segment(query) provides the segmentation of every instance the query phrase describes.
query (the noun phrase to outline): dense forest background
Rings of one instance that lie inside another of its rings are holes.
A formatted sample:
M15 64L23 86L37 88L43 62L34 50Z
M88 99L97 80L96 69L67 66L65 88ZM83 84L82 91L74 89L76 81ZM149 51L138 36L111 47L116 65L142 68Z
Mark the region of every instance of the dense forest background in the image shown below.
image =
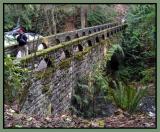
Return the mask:
M102 95L106 98L106 93L110 95L111 100L114 100L115 104L122 109L131 113L135 112L140 101L140 99L144 97L144 90L136 90L140 88L147 90L145 96L155 96L156 56L156 9L154 4L109 4L97 5L93 4L87 5L67 4L43 4L39 5L35 4L6 4L4 10L4 31L6 32L11 30L19 24L24 28L26 32L34 32L43 36L45 36L78 29L117 21L128 24L127 29L122 34L122 42L114 45L106 56L112 56L104 64L102 68L95 70L91 78L92 82L93 82L92 87L94 91L83 91L84 89L92 89L89 85L90 80L86 78L78 82L76 91L73 97L73 106L71 109L74 114L85 117L95 117L95 108L89 105L94 103L93 96ZM12 60L6 57L5 62L5 96L10 97L6 99L6 103L13 103L16 99L16 93L20 93L22 90L23 81L26 80L25 76L21 77L19 73L24 72L27 77L27 72L18 68L12 64ZM87 93L88 97L84 98L84 93ZM117 66L112 66L115 61ZM128 101L133 102L129 104L125 102ZM139 98L136 100L132 101L134 98Z
M5 31L8 31L15 27L18 20L20 17L20 24L27 30L37 31L45 35L47 35L66 31L70 31L73 30L90 26L93 26L102 24L115 21L115 18L119 19L124 16L124 12L126 11L127 7L128 6L120 7L112 4L108 5L96 5L92 4L88 5L76 5L67 4L69 5L64 4L54 5L49 4L33 5L19 5L21 4L16 5L10 4L12 5L6 5L5 8ZM52 27L50 31L48 27ZM36 23L41 25L36 25Z

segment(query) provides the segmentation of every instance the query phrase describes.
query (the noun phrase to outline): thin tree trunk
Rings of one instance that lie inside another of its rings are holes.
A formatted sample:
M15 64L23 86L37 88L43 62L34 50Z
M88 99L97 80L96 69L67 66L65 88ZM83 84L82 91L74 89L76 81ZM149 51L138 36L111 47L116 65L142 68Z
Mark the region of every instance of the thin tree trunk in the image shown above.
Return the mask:
M54 34L56 34L57 33L56 24L54 16L55 9L55 5L53 5L53 7L51 11L52 19L52 23L54 30Z
M81 28L85 28L86 23L85 18L85 9L83 4L81 7Z
M45 10L45 13L47 21L47 26L49 34L52 35L52 30L50 26L49 19L50 21L49 16L47 12L47 10Z

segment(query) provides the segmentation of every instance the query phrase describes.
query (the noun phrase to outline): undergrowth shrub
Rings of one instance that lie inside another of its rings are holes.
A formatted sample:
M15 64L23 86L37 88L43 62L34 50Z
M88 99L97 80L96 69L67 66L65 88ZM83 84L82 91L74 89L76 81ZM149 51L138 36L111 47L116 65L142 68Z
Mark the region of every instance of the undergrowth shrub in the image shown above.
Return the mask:
M142 98L145 96L146 92L146 87L140 88L135 88L131 86L127 85L129 86L123 84L122 82L116 83L114 81L115 86L114 84L115 89L112 89L112 94L114 101L115 102L117 106L124 110L126 110L131 113L135 112L136 111L139 104Z
M92 105L93 101L93 94L92 87L90 87L88 86L88 82L87 78L83 79L85 78L82 79L82 78L78 80L77 83L77 84L74 90L75 91L73 96L72 97L72 104L73 106L71 107L73 112L79 116L83 116L88 117L92 116L93 112L91 103Z
M21 93L23 90L23 89L27 82L26 82L28 78L29 73L28 73L29 71L25 68L26 69L21 68L19 63L15 61L13 61L13 58L9 56L5 56L4 61L4 92L5 102L7 103L11 103L16 100L20 98Z
M74 90L74 95L72 97L72 106L71 108L72 112L80 116L87 117L91 117L95 115L96 114L95 111L96 107L95 105L96 101L96 97L99 96L103 96L105 100L108 92L108 83L106 79L104 77L101 70L98 67L94 72L87 76L82 78L79 78L77 82L77 85Z
M139 73L142 75L142 78L140 82L144 84L150 83L154 83L155 80L154 80L153 76L155 76L155 68L153 67L146 69Z

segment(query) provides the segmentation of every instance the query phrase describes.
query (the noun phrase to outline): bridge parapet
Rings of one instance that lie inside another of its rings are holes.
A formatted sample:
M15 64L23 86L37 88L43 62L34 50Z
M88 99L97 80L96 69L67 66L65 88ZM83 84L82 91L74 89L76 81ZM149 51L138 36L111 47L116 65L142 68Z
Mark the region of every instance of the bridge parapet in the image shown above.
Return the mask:
M44 37L40 37L39 39L31 41L27 43L28 51L29 55L30 54L33 52L37 51L39 46L42 46L44 50L45 49L58 44L64 42L72 40L76 38L77 38L91 34L97 32L116 26L120 23L117 22L113 23L106 24L90 27L84 28L73 31L61 33L54 35ZM5 47L5 52L6 54L10 54L15 57L16 57L21 48L17 45L19 44L14 44L16 45L13 45Z
M33 53L21 58L20 60L22 61L26 61L28 62L34 58L35 63L36 62L39 62L39 58L41 58L45 56L52 56L52 58L55 58L55 62L57 62L61 61L66 58L68 58L76 54L77 52L82 51L83 51L89 47L90 48L94 46L95 46L96 43L100 42L100 40L104 40L111 37L112 36L117 33L124 30L127 25L125 24L121 25L120 25L107 29L94 33L90 34L86 36L83 36L79 38L73 39L67 42L63 42L56 45L40 51Z

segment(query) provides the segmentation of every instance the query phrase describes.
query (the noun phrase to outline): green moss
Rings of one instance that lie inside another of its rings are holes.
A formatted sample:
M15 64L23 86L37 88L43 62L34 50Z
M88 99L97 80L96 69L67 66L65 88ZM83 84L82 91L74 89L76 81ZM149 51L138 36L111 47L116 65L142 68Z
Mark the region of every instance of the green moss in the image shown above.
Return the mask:
M19 101L20 107L24 105L23 104L25 101L27 97L29 90L30 86L32 85L31 81L28 81L27 84L23 89L18 96L19 96Z
M46 79L53 75L53 74L55 70L55 68L53 67L49 67L41 71L38 71L34 72L33 76L35 76L33 77L39 80L42 79Z
M46 92L46 96L51 97L52 97L52 89L50 89Z
M83 55L87 55L85 54L89 53L89 51L92 51L90 50L94 48L94 46L86 48L83 52Z
M55 60L52 56L52 58L50 58L50 60L53 66L55 65Z
M84 59L83 54L82 52L79 52L75 54L74 58L77 60L82 61Z
M89 53L92 49L97 47L98 46L100 45L98 44L94 45L95 46L85 48L85 50L80 52L77 52L74 56L74 58L80 61L83 60L85 55ZM104 40L105 41L101 41L100 44L104 45L108 43Z
M46 95L50 97L51 95L52 97L52 92L49 88L49 91L47 91Z
M103 45L107 45L107 41L105 40L103 40L99 42L101 43L99 44Z
M61 69L66 69L70 67L72 58L68 58L66 59L61 61L58 66L59 68L59 69L63 70Z
M42 94L44 94L49 91L49 85L44 85L42 88Z
M85 50L83 51L77 52L74 56L75 59L80 61L83 60L85 55L89 53L89 50L90 52L93 47L94 49L94 46L90 47L85 48Z
M62 42L61 44L56 45L52 47L39 51L38 51L35 53L30 54L22 58L20 58L21 63L22 62L27 62L25 61L30 60L34 57L44 56L45 55L52 51L55 51L63 47L63 46Z

